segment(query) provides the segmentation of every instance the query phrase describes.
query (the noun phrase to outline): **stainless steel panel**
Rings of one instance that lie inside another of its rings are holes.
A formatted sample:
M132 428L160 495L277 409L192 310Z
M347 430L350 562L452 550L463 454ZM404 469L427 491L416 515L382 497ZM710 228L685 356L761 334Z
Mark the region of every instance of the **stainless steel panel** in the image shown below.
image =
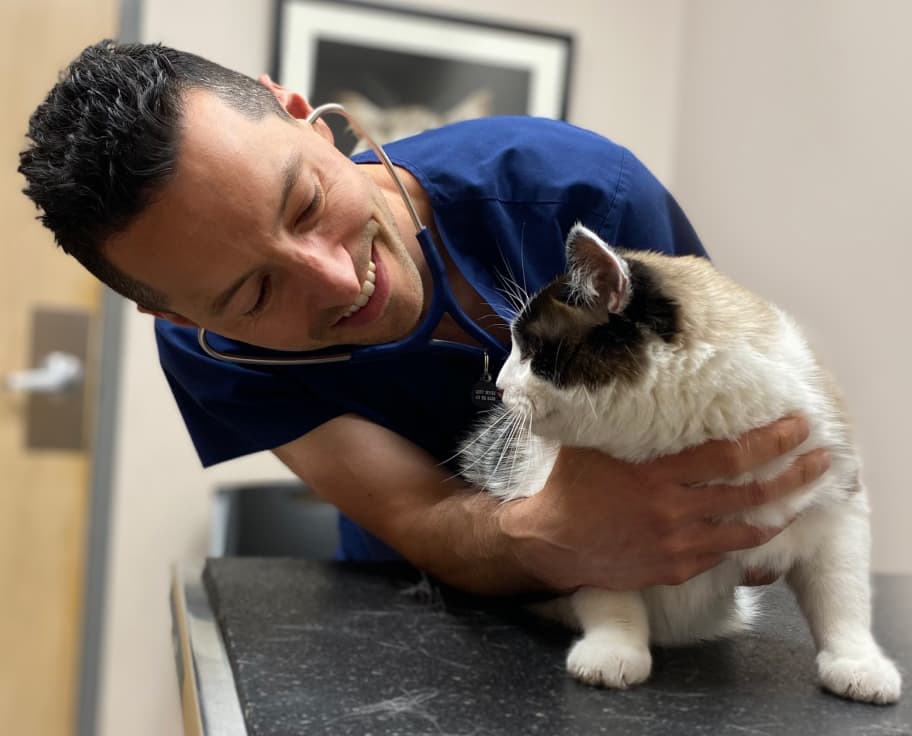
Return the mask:
M199 561L178 563L172 569L172 585L171 602L174 646L182 705L185 736L247 736L247 731L229 659L202 580L203 563Z

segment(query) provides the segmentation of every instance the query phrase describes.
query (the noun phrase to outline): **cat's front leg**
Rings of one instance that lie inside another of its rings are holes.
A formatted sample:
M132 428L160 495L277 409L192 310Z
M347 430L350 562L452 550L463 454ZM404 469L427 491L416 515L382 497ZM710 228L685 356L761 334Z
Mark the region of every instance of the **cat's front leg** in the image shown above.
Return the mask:
M849 508L831 509L832 523L827 525L820 547L811 558L797 562L787 578L807 619L818 650L817 662L819 678L823 686L838 695L855 700L880 704L894 703L900 698L901 677L895 665L882 652L871 632L871 596L869 574L870 533L864 499L860 496L849 502Z
M585 587L570 595L570 603L583 631L583 637L572 646L567 659L567 670L577 679L590 684L622 689L644 682L650 674L652 661L649 646L649 621L643 597L637 592L617 592Z

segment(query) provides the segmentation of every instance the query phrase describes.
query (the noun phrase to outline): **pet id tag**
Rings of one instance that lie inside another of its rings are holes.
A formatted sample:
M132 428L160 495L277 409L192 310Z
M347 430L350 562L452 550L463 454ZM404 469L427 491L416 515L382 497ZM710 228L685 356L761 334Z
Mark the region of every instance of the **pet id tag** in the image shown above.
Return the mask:
M485 409L491 408L497 404L499 400L496 386L489 372L489 357L486 350L484 353L484 369L481 377L473 386L471 392L471 401L474 406L478 408Z

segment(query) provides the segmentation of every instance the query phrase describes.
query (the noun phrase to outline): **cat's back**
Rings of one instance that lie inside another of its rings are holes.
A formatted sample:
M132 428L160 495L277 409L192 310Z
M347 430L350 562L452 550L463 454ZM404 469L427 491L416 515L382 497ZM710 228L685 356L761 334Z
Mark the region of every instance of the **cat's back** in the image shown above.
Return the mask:
M803 445L785 456L739 478L718 479L735 483L777 477L797 455L818 447L829 449L833 464L824 478L804 493L750 516L751 523L778 524L813 502L843 497L847 489L857 484L859 461L842 398L835 380L821 364L796 321L784 311L716 270L706 260L690 257L669 257L651 253L629 253L624 256L648 268L660 293L675 302L678 312L678 333L672 341L655 340L647 359L651 365L640 384L605 391L600 402L599 441L591 445L622 459L637 462L677 452L710 440L736 440L751 430L793 414L807 418L811 434Z
M672 300L679 310L679 335L685 347L694 343L703 343L723 349L732 346L740 347L748 345L757 350L768 350L772 344L782 337L783 330L800 332L792 319L787 326L780 321L785 314L782 310L717 269L706 259L694 256L671 256L649 251L626 251L623 256L629 261L643 264L655 280L657 290Z
M605 405L607 414L618 414L611 435L627 448L615 445L613 454L636 460L672 453L711 439L735 439L751 429L768 424L788 414L803 414L821 434L821 445L833 440L834 433L844 435L845 421L841 402L833 381L821 365L796 321L781 309L725 275L704 259L689 256L671 257L649 252L624 252L624 258L647 269L656 290L674 303L677 313L677 332L673 340L656 340L645 358L650 363L639 386L616 387Z

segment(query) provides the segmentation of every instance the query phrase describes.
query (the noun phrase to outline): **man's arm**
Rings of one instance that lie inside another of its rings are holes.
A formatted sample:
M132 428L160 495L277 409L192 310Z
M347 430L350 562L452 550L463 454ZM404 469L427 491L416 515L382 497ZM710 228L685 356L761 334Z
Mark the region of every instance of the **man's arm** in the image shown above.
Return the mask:
M503 593L542 589L544 584L523 570L511 552L513 542L499 528L499 518L504 506L496 499L479 491L438 464L427 452L393 432L351 413L331 420L294 441L273 450L277 456L322 498L336 506L341 512L398 551L412 563L453 586L479 593Z
M356 415L344 415L324 424L306 435L275 450L276 455L324 499L421 568L450 585L475 593L493 594L572 589L584 584L613 589L639 589L648 585L680 583L720 562L725 552L760 545L782 530L762 530L742 524L719 524L712 519L759 505L798 489L825 471L826 459L819 451L804 456L774 482L735 487L713 486L694 488L689 485L758 467L798 446L808 434L805 422L790 419L750 433L749 440L733 443L715 442L640 466L619 462L594 451L564 448L544 489L530 498L502 503L455 478L424 451L394 433Z

